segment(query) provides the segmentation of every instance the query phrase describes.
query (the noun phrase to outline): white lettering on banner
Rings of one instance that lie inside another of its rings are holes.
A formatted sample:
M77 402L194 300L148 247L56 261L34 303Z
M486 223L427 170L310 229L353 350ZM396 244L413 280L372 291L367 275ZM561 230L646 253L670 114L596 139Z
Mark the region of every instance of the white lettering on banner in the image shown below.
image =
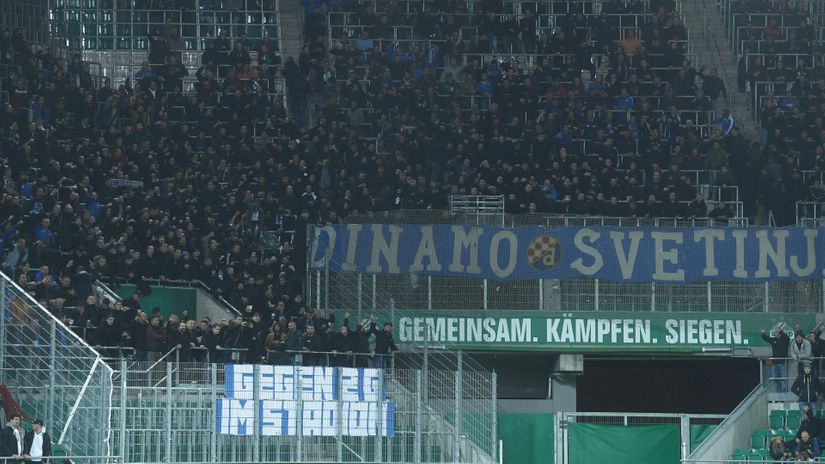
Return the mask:
M571 344L648 344L652 343L651 334L651 325L650 320L632 319L599 319L547 318L546 323L546 337L547 343Z
M496 276L500 278L507 278L514 271L518 261L517 256L518 240L516 236L513 232L507 230L503 230L496 233L492 238L490 244L490 252L489 261L491 269ZM508 262L505 267L501 267L499 261L499 249L502 241L509 241Z
M576 319L576 331L579 335L580 339L585 343L595 343L596 337L596 319Z
M417 318L401 317L399 321L399 339L403 342L441 342L464 343L507 343L511 342L528 343L533 342L532 318L463 318L443 317Z
M733 230L731 233L735 240L735 247L736 263L733 275L737 278L748 278L748 272L745 267L745 242L748 236L748 230Z
M371 224L372 236L372 243L371 260L366 269L366 273L380 273L385 272L391 274L399 274L400 270L398 263L398 252L401 232L403 231L402 227L395 225L386 226L390 233L390 241L388 244L383 234L384 226L379 224ZM387 263L387 269L382 268L380 260L383 255Z
M343 264L342 265L342 270L347 271L356 271L357 244L359 235L363 227L361 224L347 224L347 247L346 256Z
M812 274L816 266L816 259L815 240L818 233L817 229L805 229L803 233L805 237L806 249L806 265L804 268L799 265L799 257L792 255L790 258L790 269L799 277L806 277Z
M705 247L705 267L703 271L703 276L710 277L719 275L719 271L715 265L715 253L714 240L724 241L725 233L723 229L702 229L694 232L694 242L698 243L699 242L704 241Z
M579 251L592 257L593 263L585 266L583 258L578 258L571 263L571 268L585 275L593 275L600 271L604 263L601 253L594 247L584 243L585 237L591 243L595 243L600 237L599 233L591 229L583 228L576 233L574 237L574 245Z
M671 248L665 251L664 246L664 241L672 241L679 245L683 243L685 235L681 232L657 232L653 231L650 236L654 239L655 271L653 275L653 279L664 281L671 281L680 282L685 280L685 273L682 268L674 272L666 272L664 268L664 263L668 262L674 266L678 265L679 252L678 248Z
M786 241L789 235L789 231L785 230L773 230L773 235L776 240L776 248L772 245L768 237L768 231L757 231L756 236L758 239L758 252L759 256L758 263L758 268L754 275L758 278L770 278L771 274L767 266L768 257L776 268L778 277L785 277L789 276L789 272L786 266Z
M302 430L298 431L297 420L299 412L298 401L265 400L256 402L251 400L217 399L218 422L216 427L219 434L251 436L255 434L255 406L259 407L260 419L257 425L260 436L295 436L299 434L303 436L334 436L338 434L339 420L343 436L374 436L378 435L378 404L365 402L341 402L340 407L341 414L339 418L339 403L332 401L303 401L300 406L302 412ZM381 436L394 436L394 403L384 402L381 407L383 416Z
M735 320L682 320L668 319L665 323L666 336L665 343L672 345L694 345L698 344L727 346L747 344L749 340L743 339L742 334L741 321Z
M335 230L332 226L326 226L321 228L315 228L314 241L313 239L311 254L311 262L310 264L312 268L323 268L332 256L335 246L337 234ZM321 234L324 233L329 237L329 243L324 251L324 256L316 260Z
M453 250L452 263L447 267L450 272L460 273L481 274L481 268L479 264L478 245L479 239L483 232L483 228L479 227L470 227L469 232L465 231L464 226L458 225L453 225L451 229L453 236ZM469 263L466 267L463 263L463 251L468 248L470 257Z
M410 266L408 272L415 273L425 270L428 272L440 272L442 267L438 260L434 238L433 230L433 226L421 226L420 230L421 234L421 239L418 246L413 262ZM423 263L424 258L427 258L428 262L426 269Z
M431 327L428 341L451 343L519 343L524 344L539 343L573 345L611 344L616 345L648 345L662 343L674 345L742 346L750 343L742 334L742 324L740 320L686 319L669 319L664 322L664 338L654 338L651 319L550 317L544 319L545 332L534 338L533 318L407 317L398 319L400 342L424 342L427 335L426 328ZM543 334L544 340L539 339Z
M624 232L612 231L609 235L613 242L622 275L624 279L630 279L632 278L639 249L639 245L644 235L642 231L633 231L626 234ZM624 253L622 244L626 235L630 237L630 247L628 252Z

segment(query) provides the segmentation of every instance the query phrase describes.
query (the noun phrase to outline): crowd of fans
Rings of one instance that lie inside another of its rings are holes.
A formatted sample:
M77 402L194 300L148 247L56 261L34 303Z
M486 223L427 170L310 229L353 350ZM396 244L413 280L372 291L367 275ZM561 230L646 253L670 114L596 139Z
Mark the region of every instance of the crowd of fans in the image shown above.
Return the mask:
M172 27L151 27L146 63L121 85L93 75L79 54L63 57L48 47L27 43L23 29L0 33L3 108L0 112L0 153L3 163L0 234L3 269L47 307L76 325L96 327L111 312L125 334L138 313L119 316L128 303L90 301L94 279L136 284L143 295L151 291L150 282L199 280L243 312L247 324L254 314L276 314L272 322L313 317L302 296L307 224L337 223L348 216L384 210L446 208L450 194L504 194L506 212L620 216L730 219L738 214L754 217L759 206L773 211L779 224L792 223L795 199L825 200L822 184L802 177L802 171L824 168L821 119L781 105L777 111L802 119L767 124L770 134L757 143L745 138L719 103L728 92L716 69L697 69L687 53L687 33L671 0L608 0L597 11L590 2L521 2L518 14L504 14L513 4L486 0L469 7L462 1L436 1L420 6L397 0L361 1L305 0L305 46L298 57L281 57L273 38L242 35L231 41L220 29L203 52L200 68L193 72L181 63L179 33ZM709 208L697 184L738 187L739 210L724 203L737 197L723 192ZM800 12L797 2L769 2L795 18ZM280 79L286 82L288 101L277 90Z
M825 162L823 147L825 135L821 114L823 109L825 86L824 44L816 39L817 18L809 12L807 3L800 1L737 0L731 7L729 20L735 53L739 56L738 77L739 91L750 93L753 111L761 123L759 141L763 159L775 161L766 165L772 181L764 187L781 194L790 207L800 201L820 203L825 199L820 181ZM792 176L793 169L812 172L808 179ZM810 216L822 214L812 208L802 208L799 213ZM794 219L791 214L779 215L782 224L790 224Z
M144 312L135 298L123 304L119 302L112 308L96 308L90 304L72 312L72 316L82 319L66 321L76 324L86 322L89 326L81 331L90 344L101 347L104 357L115 359L130 355L135 361L156 361L168 353L174 353L174 359L180 362L234 362L284 364L299 364L313 366L384 367L390 366L392 353L398 349L394 340L392 322L387 322L379 328L377 316L373 315L351 327L349 311L345 313L343 322L336 325L334 315L326 318L318 311L301 310L296 313L278 310L265 317L259 313L239 314L232 319L212 322L207 317L198 322L190 318L185 310L181 316L172 313L166 321L159 313L159 308Z
M822 200L822 185L801 171L821 169L820 130L810 130L799 138L800 126L756 142L743 137L731 114L720 110L727 90L717 70L694 67L686 52L686 31L671 2L604 2L600 12L588 11L589 2L520 2L520 15L499 15L511 4L494 1L478 2L470 14L462 2L434 2L422 8L403 2L307 2L306 47L302 56L302 75L286 76L288 85L302 90L291 96L294 110L305 108L304 88L310 87L320 127L342 127L364 137L373 137L386 156L374 156L371 146L336 146L340 159L354 161L347 174L374 164L381 182L369 183L370 173L365 173L363 184L344 192L358 204L346 203L339 216L370 209L443 207L448 194L504 194L509 213L554 213L641 217L756 217L758 212L772 211L778 225L792 224L796 200ZM741 200L741 209L715 204L709 208L697 187L699 183L739 189L712 199ZM541 26L548 14L553 15L555 28ZM795 155L800 139L807 150ZM327 51L326 36L335 38ZM626 27L628 15L637 27ZM796 1L787 8L798 11Z

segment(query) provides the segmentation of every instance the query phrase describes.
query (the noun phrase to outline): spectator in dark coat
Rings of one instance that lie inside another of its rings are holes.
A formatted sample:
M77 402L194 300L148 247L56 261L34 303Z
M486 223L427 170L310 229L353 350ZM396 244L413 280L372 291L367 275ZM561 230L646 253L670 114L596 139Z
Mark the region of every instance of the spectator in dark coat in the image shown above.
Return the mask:
M157 361L167 351L168 338L168 334L161 324L160 316L155 315L150 319L150 323L146 330L146 350L148 354L148 361L153 362Z
M399 350L394 341L393 328L393 324L389 321L385 323L382 330L377 330L377 316L373 315L370 327L370 333L375 336L375 356L373 358L373 366L376 368L387 368L391 367L391 362L390 357L393 351Z
M790 338L782 329L777 327L774 331L772 336L768 336L763 329L760 334L763 339L771 345L772 353L771 359L772 365L771 377L776 380L778 393L787 391L787 382L786 378L787 372L787 366L789 354Z
M811 411L815 416L817 405L818 397L823 391L822 386L818 378L813 375L810 363L805 362L802 375L798 376L792 387L792 392L798 396L800 411L803 415L806 409Z
M13 458L4 460L4 464L19 464L23 462L21 458L25 454L24 439L24 433L20 425L22 418L20 414L13 414L10 419L8 424L0 433L0 456L8 456Z
M333 365L343 367L352 367L353 342L348 326L345 324L341 326L338 332L334 333L331 338L331 351L335 353L333 360ZM344 317L348 319L349 315L348 311Z

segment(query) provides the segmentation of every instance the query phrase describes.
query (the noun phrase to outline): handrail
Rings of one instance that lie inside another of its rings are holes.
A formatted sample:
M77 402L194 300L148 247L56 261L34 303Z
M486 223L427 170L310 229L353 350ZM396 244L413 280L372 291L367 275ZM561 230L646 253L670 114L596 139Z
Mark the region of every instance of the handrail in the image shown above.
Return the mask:
M146 369L145 373L147 373L153 369L160 363L162 362L173 353L177 352L178 351L177 347L173 348L167 352L160 358L156 361L149 367Z
M721 439L727 427L739 420L742 415L767 393L767 388L768 384L759 383L748 395L718 426L688 457L680 462L712 462L694 457L699 456Z

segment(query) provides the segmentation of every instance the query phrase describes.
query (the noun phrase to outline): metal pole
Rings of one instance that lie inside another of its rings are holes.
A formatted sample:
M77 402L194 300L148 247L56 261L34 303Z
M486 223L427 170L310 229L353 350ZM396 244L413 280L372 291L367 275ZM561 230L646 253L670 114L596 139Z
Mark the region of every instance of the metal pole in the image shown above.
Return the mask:
M172 462L172 402L172 364L166 361L166 403L165 408L166 412L165 417L165 432L166 436L165 441L165 450L166 462Z
M323 309L330 309L329 292L329 281L330 279L329 262L328 258L325 262L325 277L324 281L325 301L325 305Z
M212 419L210 423L216 423L217 419L217 374L217 364L213 363L210 365L211 369L210 373L211 377L210 381L212 404ZM217 432L215 428L213 428L210 434L210 462L217 462Z
M337 401L336 406L337 412L336 429L337 441L336 452L337 462L344 462L343 457L342 427L343 419L343 406L342 395L343 391L342 384L342 369L336 369L336 373L338 389L335 393ZM361 274L359 274L359 295L360 293L360 281Z
M686 459L689 451L690 435L690 422L689 417L685 414L680 414L680 426L681 448L680 446L681 454L681 458Z
M497 376L496 372L492 372L491 383L491 404L492 408L491 421L492 430L491 434L492 438L492 455L494 459L497 457L498 445L497 411ZM502 456L498 456L500 460Z
M374 311L377 307L377 278L376 274L372 274L372 308Z
M455 373L455 391L454 408L455 422L453 442L453 463L460 463L460 444L461 438L462 420L461 416L462 412L462 390L461 386L462 380L461 364L460 363L458 369Z
M4 311L0 316L0 349L0 374L0 384L6 384L5 372L6 330L6 321L5 308L7 307L6 286L6 281L4 277L0 279L0 311Z
M543 284L544 286L544 281L545 280L542 279L538 280L538 296L539 300L538 305L539 310L545 310L544 301L544 291Z
M121 396L120 401L120 415L119 419L120 427L119 433L120 447L120 454L121 462L125 463L127 456L127 437L126 430L127 422L126 418L127 402L127 360L122 357L120 364L120 392Z
M357 277L357 309L359 309L363 308L363 300L362 302L363 295L363 291L362 287L363 283L363 274L358 272Z
M383 404L385 396L384 392L385 384L385 376L387 371L384 369L379 369L379 381L377 409L376 424L375 447L375 462L383 462L383 440L382 440L384 432L383 427Z
M428 303L428 310L432 310L433 308L433 302L432 281L432 276L428 275L427 278Z
M55 400L56 390L56 343L57 337L56 322L53 318L50 322L49 360L50 368L49 376L50 380L48 389L47 408L46 412L47 416L47 422L51 424L55 424L54 417ZM5 311L5 307L1 310Z
M656 311L656 287L654 282L651 282L651 296L650 309L652 312Z
M488 310L488 281L487 279L483 279L483 308L484 310Z
M260 461L260 434L261 410L259 407L259 399L260 401L259 390L260 387L259 382L260 366L256 363L253 367L253 403L254 411L253 415L254 419L253 426L253 461L258 462Z
M712 288L711 283L709 280L706 285L707 291L707 308L708 312L712 312Z
M321 290L320 291L321 285L321 271L319 270L317 271L316 272L316 290L315 294L316 300L316 308L319 309L321 308L321 294L320 296Z
M765 312L769 312L769 298L770 294L769 289L769 283L765 282L763 288L764 286L764 291L763 298L764 296L763 307L763 311Z
M297 455L296 462L303 462L303 442L302 438L303 434L303 410L302 387L302 366L293 366L295 376L296 390L296 405L297 409L296 428L296 451Z
M422 462L421 452L422 442L422 429L423 425L422 418L422 410L424 406L422 399L422 375L421 371L415 371L416 390L415 393L416 397L415 428L413 458L413 462L418 463Z
M600 309L600 301L599 303L600 296L599 292L600 290L599 283L599 279L594 279L594 305L595 311L599 311Z

